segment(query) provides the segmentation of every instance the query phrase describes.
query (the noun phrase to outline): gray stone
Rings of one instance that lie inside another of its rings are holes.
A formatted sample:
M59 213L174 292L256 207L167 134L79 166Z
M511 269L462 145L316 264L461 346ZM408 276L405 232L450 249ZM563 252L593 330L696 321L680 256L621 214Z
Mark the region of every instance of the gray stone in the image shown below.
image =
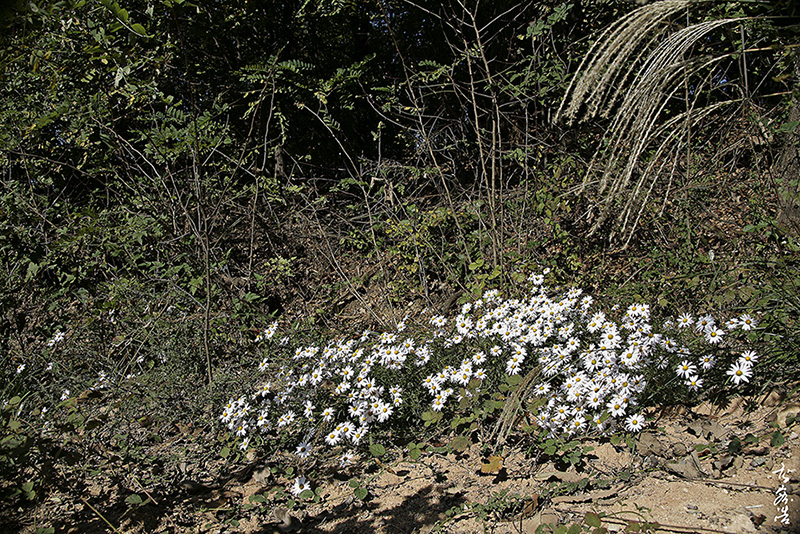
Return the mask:
M701 473L692 456L686 456L680 460L681 461L666 464L665 467L668 471L681 477L687 479L696 479L701 477Z
M674 455L678 457L682 457L686 455L688 451L686 447L683 443L674 443L671 448Z
M688 430L693 434L699 437L703 435L703 423L700 421L692 421L687 424Z
M712 421L707 421L702 425L704 437L710 441L717 441L723 439L729 432L723 427L715 420Z
M644 432L640 434L638 441L638 447L641 454L646 456L652 454L661 457L665 456L667 449L662 442L655 437L651 432Z

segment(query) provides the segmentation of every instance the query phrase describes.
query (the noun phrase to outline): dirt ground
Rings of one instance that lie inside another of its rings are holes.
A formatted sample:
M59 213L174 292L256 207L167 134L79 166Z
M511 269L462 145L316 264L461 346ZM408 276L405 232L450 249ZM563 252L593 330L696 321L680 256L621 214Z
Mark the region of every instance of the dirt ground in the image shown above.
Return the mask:
M680 532L800 532L800 498L796 490L800 471L799 425L786 430L785 444L771 448L768 439L744 447L736 454L725 454L723 445L736 436L771 434L768 422L777 419L783 426L787 416L800 412L800 404L788 402L746 413L740 400L721 411L704 404L691 410L679 410L664 414L639 437L633 455L626 445L586 442L595 449L587 453L584 472L560 471L551 463L537 464L518 451L509 453L502 476L482 475L477 448L464 455L444 454L425 455L418 461L400 461L391 471L383 471L370 488L375 497L358 507L349 497L353 491L341 485L329 487L330 501L339 505L311 507L303 520L307 532L402 533L438 531L452 533L534 533L541 523L566 524L582 521L587 512L606 513L602 525L612 532L625 529L631 519L662 525L653 531ZM492 495L504 491L521 496L522 509L510 516L490 510L486 519L480 520L475 503L484 506L492 502ZM607 487L546 498L541 495L547 485L563 486L584 478L610 480ZM788 525L776 520L781 504L776 504L779 487L788 480ZM696 446L716 443L717 452L698 453ZM460 506L461 512L448 517L445 513Z
M743 399L737 399L724 409L707 405L650 412L653 422L637 437L635 444L583 441L581 447L594 447L583 454L577 470L530 451L522 441L510 442L499 471L482 472L481 448L477 444L457 455L444 447L424 452L416 461L408 457L408 451L390 451L385 462L372 461L346 469L330 466L319 492L321 501L289 512L269 500L254 503L250 496L271 495L275 486L287 487L287 479L270 472L271 459L257 458L233 476L222 476L222 464L207 463L203 469L183 464L181 470L198 478L198 482L184 480L173 488L140 488L137 493L150 499L137 508L123 503L126 494L108 475L98 475L86 484L84 495L54 494L25 515L38 519L20 523L22 533L33 534L44 525L54 525L56 533L127 532L269 533L280 532L335 533L534 533L541 524L570 525L584 520L590 511L601 515L602 525L611 532L634 528L647 532L705 532L762 533L800 532L800 496L797 489L800 470L800 426L792 419L800 410L798 399L774 394L754 400L760 407L749 411ZM360 479L369 493L365 500L356 499L349 480ZM784 440L773 441L774 428L779 428ZM192 443L195 448L209 445L202 439ZM124 473L117 473L117 481L126 480Z

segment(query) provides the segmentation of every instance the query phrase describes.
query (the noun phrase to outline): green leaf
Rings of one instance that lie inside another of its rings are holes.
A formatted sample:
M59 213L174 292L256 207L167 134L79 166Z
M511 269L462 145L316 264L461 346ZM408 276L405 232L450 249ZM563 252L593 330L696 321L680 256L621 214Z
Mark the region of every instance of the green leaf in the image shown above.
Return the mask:
M40 265L32 261L28 263L25 280L27 282L34 278L39 271Z
M230 448L226 446L227 447L223 447L220 452L220 456L223 458L227 458L230 454L231 450Z
M626 532L640 532L642 529L642 524L637 521L629 521L625 529Z
M249 497L249 502L252 503L262 503L266 501L266 498L261 494L254 494Z
M506 377L506 381L508 385L512 387L518 385L523 379L524 378L519 375L511 375Z
M478 269L483 266L484 262L484 260L483 259L479 259L469 264L468 268L470 269L468 270L474 271Z
M782 446L785 442L785 438L783 434L778 430L776 430L771 437L770 445L773 447L778 447Z
M141 504L143 501L141 497L137 494L133 494L128 496L125 500L125 502L131 505Z
M301 498L306 500L313 499L315 495L313 491L309 489L302 491L300 495Z
M386 452L386 450L384 446L380 444L370 444L369 449L371 454L376 457L380 457L384 455Z
M368 490L362 486L361 486L356 489L355 488L354 495L360 500L365 500L367 496L368 492Z
M146 31L144 27L140 24L136 23L131 25L131 29L137 34L141 36L146 36Z
M593 512L590 512L586 514L584 521L587 525L594 527L601 527L601 522L600 518L598 514Z
M471 445L471 441L467 436L459 435L454 438L451 444L452 449L458 452L463 452L467 450Z

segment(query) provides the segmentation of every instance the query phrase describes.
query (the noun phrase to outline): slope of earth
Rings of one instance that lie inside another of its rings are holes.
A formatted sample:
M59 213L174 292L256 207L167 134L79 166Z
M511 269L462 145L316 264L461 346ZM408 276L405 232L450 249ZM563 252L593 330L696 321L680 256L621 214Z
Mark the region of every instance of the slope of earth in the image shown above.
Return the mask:
M794 418L800 411L798 395L788 398L774 393L749 405L745 399L736 399L723 409L705 404L688 409L682 406L650 412L651 425L634 439L582 440L570 450L545 453L520 430L491 466L476 443L456 453L447 442L427 444L415 461L407 450L389 450L380 459L370 458L344 469L334 464L318 466L314 489L320 499L286 510L293 476L273 467L280 464L281 457L259 458L252 449L241 466L220 460L216 451L212 429L188 429L158 446L160 452L172 448L171 457L184 456L185 462L165 463L162 485L137 485L147 477L135 467L86 474L79 491L54 492L23 515L21 532L33 534L47 524L64 533L123 532L271 533L276 532L347 533L534 533L542 525L590 525L600 524L608 531L774 533L800 531L800 497L797 492L800 469L800 427ZM129 499L133 490L144 502ZM542 526L540 532L551 532L551 526Z
M775 404L773 396L757 409L746 413L741 399L722 410L706 405L659 415L648 431L642 433L633 444L586 441L581 447L594 447L583 454L580 472L574 466L562 471L558 462L529 459L517 448L506 455L502 471L483 475L480 468L482 460L477 445L463 454L445 453L424 454L417 462L404 458L382 469L369 487L373 497L360 505L345 482L324 488L327 504L309 507L300 521L304 532L371 532L404 533L434 531L456 533L489 532L499 533L536 532L541 523L569 525L582 522L590 512L599 513L603 526L613 533L637 523L651 532L788 532L800 526L800 498L796 492L800 467L798 425L791 418L800 411L798 402ZM782 504L776 501L782 486L787 490L788 517L781 522ZM768 423L777 423L786 439L781 445L770 444L775 428ZM757 443L745 436L763 436Z

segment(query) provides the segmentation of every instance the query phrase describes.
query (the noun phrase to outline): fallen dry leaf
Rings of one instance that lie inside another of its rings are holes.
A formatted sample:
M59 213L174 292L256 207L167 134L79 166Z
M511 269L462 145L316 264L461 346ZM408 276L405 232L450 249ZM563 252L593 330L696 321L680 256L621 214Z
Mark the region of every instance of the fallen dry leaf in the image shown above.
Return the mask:
M480 471L484 474L491 474L498 473L503 467L503 457L498 455L493 455L488 458L488 463L482 463Z

